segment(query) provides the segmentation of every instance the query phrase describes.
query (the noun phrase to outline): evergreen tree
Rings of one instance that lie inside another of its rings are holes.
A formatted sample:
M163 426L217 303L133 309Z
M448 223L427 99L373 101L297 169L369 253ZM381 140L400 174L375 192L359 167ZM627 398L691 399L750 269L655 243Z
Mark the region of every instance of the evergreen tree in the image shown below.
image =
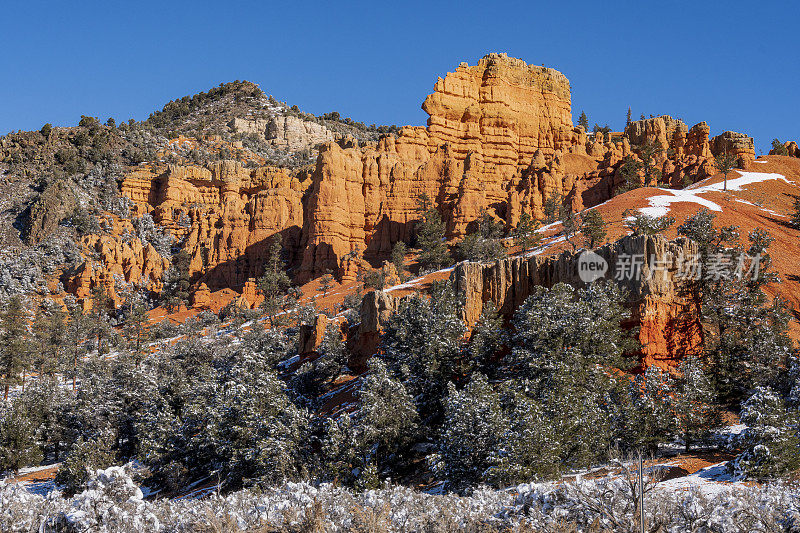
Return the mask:
M285 310L290 292L291 283L285 269L285 265L281 257L282 249L278 238L273 238L268 248L268 254L264 268L264 272L257 284L257 289L264 298L261 308L269 318L270 327L274 327L275 316L280 310Z
M391 261L394 266L401 281L401 282L405 280L405 257L408 252L408 248L403 241L397 241L394 245L391 252Z
M365 464L385 465L393 455L402 451L413 441L418 425L418 418L413 399L402 384L392 378L382 361L376 360L370 363L370 372L363 380L359 394L361 406L355 418L358 438L358 447L368 454Z
M537 231L539 225L538 221L534 220L529 213L523 212L520 216L519 222L512 231L511 235L523 253L533 247L537 246L541 240L541 236Z
M716 401L716 393L710 378L706 375L701 362L697 356L687 356L682 362L679 368L679 376L674 387L674 407L676 415L678 432L684 442L686 451L689 452L691 445L706 438L712 431L720 425L720 413Z
M518 377L541 381L543 385L557 379L564 379L582 386L589 386L589 382L597 377L592 374L599 364L623 368L628 364L625 353L633 347L631 333L623 331L619 324L629 316L623 306L623 294L615 284L599 282L577 291L568 285L560 283L549 289L537 286L533 293L516 312L514 320L514 347L506 360L506 372Z
M583 215L580 229L584 236L585 245L589 248L593 249L604 241L607 235L606 228L606 223L598 211L591 209Z
M581 111L581 114L578 121L578 125L583 127L584 131L588 132L589 128L589 123L588 118L584 111Z
M386 286L386 273L383 268L379 268L381 269L371 270L364 275L363 279L364 287L367 288L371 288L377 290L383 290Z
M91 307L88 317L88 325L98 354L103 355L109 351L109 345L114 335L114 331L110 322L110 314L114 309L114 302L109 296L103 283L95 285L92 290Z
M732 154L728 154L727 151L719 154L715 157L715 164L717 171L723 174L724 178L724 183L723 190L727 190L727 181L729 173L738 166L738 158Z
M317 399L320 395L328 390L335 379L346 368L348 355L342 339L338 324L334 322L328 324L323 334L322 340L318 349L318 358L305 362L295 373L291 381L292 389L298 396L302 404L311 407L318 407Z
M115 462L115 458L106 439L102 438L87 440L81 438L73 447L58 469L55 480L67 495L72 495L84 489L93 472L112 466Z
M15 402L8 408L0 411L0 473L10 471L17 473L21 468L37 464L43 458L38 442L37 428L29 415L21 407L20 402Z
M578 224L577 217L569 206L563 206L561 210L561 216L560 216L562 227L562 232L565 239L572 247L574 252L577 246L573 239L578 231Z
M191 261L191 257L186 250L182 249L173 256L171 265L167 272L165 277L164 288L162 292L162 301L164 306L171 311L177 310L181 304L185 304L189 302L191 284L189 270Z
M619 326L628 317L623 305L623 295L615 284L599 282L577 291L567 284L557 284L549 290L539 286L517 311L513 323L515 332L512 350L503 361L503 375L515 383L517 409L527 409L534 405L534 420L522 422L517 431L521 434L536 435L541 430L529 424L545 424L553 451L551 455L534 460L529 458L541 450L537 445L518 442L511 447L521 459L506 459L503 470L505 476L514 476L532 472L539 476L550 476L565 468L576 468L600 459L612 443L612 422L615 415L608 397L618 387L614 372L608 372L607 367L626 368L629 363L625 354L636 346L630 333ZM516 463L526 457L533 462L530 470Z
M449 265L451 261L445 237L445 226L438 211L424 192L417 200L418 210L421 215L421 221L416 225L417 246L421 251L417 258L422 270L434 270Z
M331 289L333 287L334 281L333 275L328 271L321 278L317 290L322 293L322 296L325 297Z
M503 232L503 228L502 224L495 222L492 218L486 211L482 210L478 223L477 230L469 234L458 244L457 248L459 256L464 260L475 261L493 261L502 257L505 255L505 251L500 242Z
M133 291L127 294L122 310L124 318L123 325L123 334L130 350L132 350L135 360L140 360L144 355L144 346L151 338L149 314L148 316L149 306L145 295L138 291Z
M61 368L63 350L66 334L66 315L60 306L52 302L47 301L38 306L36 312L32 326L33 334L33 341L36 347L33 365L37 370L40 376L52 376Z
M781 476L800 468L800 440L797 435L798 419L796 411L788 411L784 401L773 389L760 387L743 403L740 419L747 427L739 438L739 445L745 449L731 464L734 473L757 479L767 479Z
M667 215L658 217L654 217L637 211L626 210L623 214L625 218L625 226L632 231L634 236L646 235L650 236L662 233L675 223L675 218Z
M457 487L463 486L482 481L488 476L488 470L495 465L493 460L509 428L509 422L502 410L499 395L493 391L486 378L480 374L474 374L470 381L462 391L457 391L453 384L449 383L441 435L438 446L440 450L444 474L447 480Z
M796 229L800 229L800 198L795 198L793 205L793 210L791 214L791 223Z
M470 345L470 353L472 357L472 364L474 368L491 379L496 376L500 364L495 359L510 339L504 325L503 320L492 301L484 302L480 317L473 330Z
M562 208L563 199L560 194L554 192L550 196L545 199L543 209L545 217L545 222L549 224L556 222L561 214L563 207Z
M22 296L15 295L5 302L0 312L0 380L4 387L4 399L7 399L10 387L24 382L24 372L29 369L32 353L29 334L26 323L26 313Z
M631 107L629 107L627 112L626 121L626 129L632 122L632 112Z
M774 138L771 143L772 148L769 154L780 155L784 156L788 155L788 150L784 144L780 142L777 138Z
M705 354L709 357L711 372L717 392L723 401L737 401L742 395L755 386L770 383L775 377L776 369L787 366L792 344L787 333L789 316L782 301L778 299L769 300L763 290L764 285L776 279L775 274L770 271L771 260L767 251L773 237L760 228L747 235L750 245L746 250L740 245L738 229L734 226L715 228L714 223L715 215L704 208L688 219L678 229L679 234L689 237L698 243L701 252L700 266L704 275L694 283L701 302L701 314L707 334L703 336ZM758 276L736 276L735 269L739 265L744 274L756 261L759 269ZM722 271L714 275L715 269Z
M583 428L575 424L576 420L564 415L568 412L575 412L575 406L569 406L565 413L556 413L548 407L560 408L560 399L553 398L552 404L547 399L530 395L527 389L527 380L505 382L502 386L500 395L508 423L508 430L502 437L502 442L492 454L493 467L486 472L486 480L496 486L505 487L534 480L557 479L563 470L570 467L566 462L572 459L569 455L569 439L577 436L573 443L579 443L578 449L582 444L581 434L588 435L584 428L594 423L594 429L602 428L604 424L595 418L583 417ZM598 451L605 449L605 445L601 444L595 447ZM572 429L566 435L560 432L566 429ZM603 431L594 431L595 435L602 435ZM575 397L570 397L567 401L574 401Z
M432 288L432 297L428 299L418 295L401 302L397 311L390 319L382 339L382 344L388 368L394 377L400 380L415 399L418 411L424 420L437 419L440 415L447 382L457 377L457 370L460 366L462 353L462 338L467 329L458 314L460 306L449 282L435 284Z
M640 451L645 450L651 454L656 452L659 444L670 440L676 430L675 410L673 404L673 392L674 382L669 374L651 365L644 373L636 376L629 384L620 406L621 415L617 430L622 444L626 448Z
M638 158L634 156L630 156L626 157L619 171L625 182L621 190L623 192L635 189L644 186L657 186L661 179L661 172L657 165L657 157L661 152L661 148L654 143L647 143L639 149Z
M71 370L73 393L76 389L76 384L79 362L86 354L88 350L86 342L89 335L87 318L85 316L82 306L73 298L69 298L65 301L67 308L67 318L65 330L65 343L67 351L68 365Z

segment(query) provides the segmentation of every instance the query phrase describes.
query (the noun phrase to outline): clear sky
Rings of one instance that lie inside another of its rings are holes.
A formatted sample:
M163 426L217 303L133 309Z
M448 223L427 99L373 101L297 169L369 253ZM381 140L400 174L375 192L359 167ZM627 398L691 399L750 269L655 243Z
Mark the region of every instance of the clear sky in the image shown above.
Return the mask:
M426 116L419 107L437 79L464 61L473 64L487 52L501 52L560 70L571 80L574 122L583 109L591 121L621 129L629 105L634 115L671 114L692 125L705 119L715 134L728 129L754 135L757 149L766 152L772 138L800 139L800 1L657 1L447 2L379 1L359 2L113 1L103 1L5 2L0 14L0 134L19 129L39 129L44 122L74 126L82 114L120 120L143 119L171 99L205 90L226 80L245 79L258 83L267 94L316 114L335 110L369 124L424 124Z

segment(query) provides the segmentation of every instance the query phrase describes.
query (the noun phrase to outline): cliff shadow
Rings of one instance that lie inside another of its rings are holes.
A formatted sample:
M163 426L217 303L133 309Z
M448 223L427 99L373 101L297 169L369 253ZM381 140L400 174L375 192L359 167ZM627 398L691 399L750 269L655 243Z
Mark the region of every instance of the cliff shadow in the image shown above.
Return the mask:
M241 292L248 279L252 278L257 279L263 275L264 265L269 254L269 248L276 237L280 239L283 258L287 266L287 270L291 275L292 268L298 261L298 256L300 249L300 238L301 228L295 225L274 233L263 239L246 247L243 253L237 257L217 264L209 268L196 279L192 279L193 283L204 283L213 291L230 288Z

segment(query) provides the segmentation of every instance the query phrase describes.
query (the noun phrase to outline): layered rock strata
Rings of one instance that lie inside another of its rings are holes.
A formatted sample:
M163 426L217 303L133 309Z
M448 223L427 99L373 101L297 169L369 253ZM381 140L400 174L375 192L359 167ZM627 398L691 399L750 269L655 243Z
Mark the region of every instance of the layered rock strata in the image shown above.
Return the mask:
M358 250L370 257L387 253L398 240L410 240L413 221L418 219L416 198L424 193L435 202L447 224L448 236L456 239L464 235L468 226L485 209L506 221L510 197L520 184L522 174L537 153L558 164L566 153L585 153L585 131L572 125L569 81L562 74L552 69L531 65L503 54L489 54L472 67L463 63L452 73L438 80L422 107L429 115L427 127L405 127L398 137L384 137L377 144L341 146L331 143L322 148L314 175L304 227L301 275L307 279L326 271L340 269L341 257ZM536 184L535 194L541 205L543 193ZM563 179L552 187L561 190L565 188Z
M626 291L631 315L630 326L639 328L638 336L642 346L642 362L646 365L670 366L687 354L695 353L700 349L702 333L696 299L690 283L680 278L681 268L687 268L686 261L699 255L696 244L685 239L670 241L659 235L651 236L629 236L594 251L611 266L604 279L614 279L616 274L614 265L622 265L625 260L619 258L641 258L640 276L633 276L629 279L614 280ZM532 292L535 286L550 287L560 282L579 287L585 286L578 273L579 255L566 251L557 257L513 257L486 264L465 262L457 265L451 276L455 288L464 298L463 318L470 327L476 323L486 302L492 301L503 316L510 317Z

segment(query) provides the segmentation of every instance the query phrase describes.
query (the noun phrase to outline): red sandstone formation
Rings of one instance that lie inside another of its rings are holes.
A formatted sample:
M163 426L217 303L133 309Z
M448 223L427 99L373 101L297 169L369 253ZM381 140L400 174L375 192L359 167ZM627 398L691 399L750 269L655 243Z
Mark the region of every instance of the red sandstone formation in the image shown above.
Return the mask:
M185 238L184 247L192 257L190 270L213 288L226 287L242 288L247 280L261 275L267 246L272 238L279 238L287 249L297 249L303 217L302 197L303 189L299 181L281 169L266 167L250 170L233 161L222 161L211 164L209 168L194 166L185 167L172 165L162 169L135 172L125 179L122 185L122 193L136 202L136 214L150 212L156 221L170 230L177 238Z
M424 193L435 201L446 222L449 236L456 239L465 234L467 225L478 217L481 210L486 209L505 220L524 171L538 151L558 164L567 152L584 153L585 133L571 123L569 82L562 74L552 69L530 65L502 54L490 54L473 66L463 64L435 84L434 91L423 103L423 109L430 115L427 127L405 127L399 137L384 137L376 145L343 147L330 143L323 147L315 171L304 224L301 278L308 279L328 270L338 270L345 255L362 249L368 258L385 255L396 241L410 239L413 222L418 219L415 198ZM555 175L552 187L564 190L564 175ZM536 188L535 194L541 201L542 191Z
M696 245L684 239L669 241L662 236L655 236L625 237L615 243L600 248L595 251L611 265L616 264L618 257L623 254L630 256L641 254L645 259L641 279L627 279L619 282L628 294L628 301L631 311L631 326L639 326L639 339L642 345L642 362L646 365L670 366L687 354L700 350L701 332L695 300L685 284L676 278L679 258L693 257L698 253ZM477 322L485 302L492 301L501 313L509 318L537 286L551 287L558 282L579 286L584 286L578 275L578 254L565 251L557 257L512 257L488 264L464 262L458 265L451 276L456 289L463 294L466 302L463 313L464 320L470 327ZM613 278L614 270L609 270L606 277ZM654 260L659 267L656 273L653 268Z

